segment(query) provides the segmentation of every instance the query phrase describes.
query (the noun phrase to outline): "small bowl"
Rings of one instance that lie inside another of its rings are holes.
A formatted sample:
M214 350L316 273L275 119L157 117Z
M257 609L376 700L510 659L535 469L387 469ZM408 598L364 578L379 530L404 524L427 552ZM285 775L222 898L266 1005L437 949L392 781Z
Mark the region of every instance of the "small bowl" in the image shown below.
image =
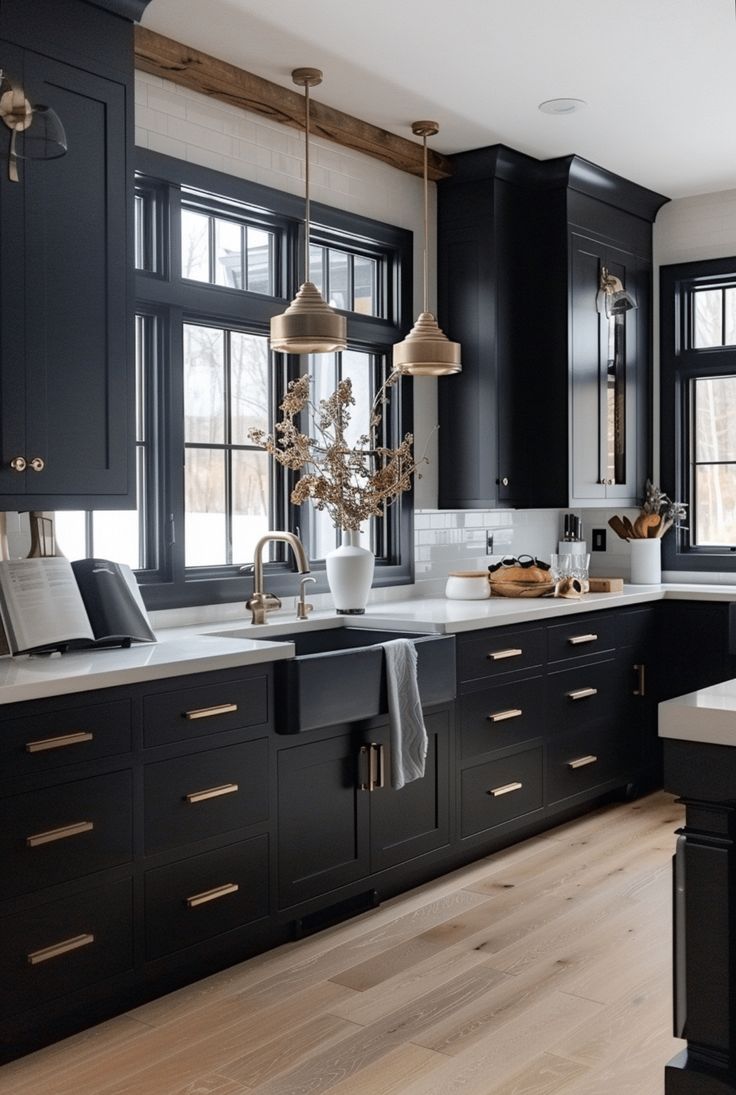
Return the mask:
M473 600L490 598L491 593L488 571L468 571L466 572L451 572L448 576L445 591L446 598L460 600Z

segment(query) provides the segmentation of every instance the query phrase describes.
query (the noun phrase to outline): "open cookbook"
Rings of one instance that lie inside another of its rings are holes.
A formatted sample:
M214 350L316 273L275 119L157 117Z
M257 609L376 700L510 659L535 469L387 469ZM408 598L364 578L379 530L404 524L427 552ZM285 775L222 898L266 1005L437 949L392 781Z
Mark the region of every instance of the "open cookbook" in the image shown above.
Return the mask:
M156 642L156 637L151 628L134 574L128 566L101 559L86 559L73 562L59 556L0 561L0 612L11 654L108 646L128 646L132 642Z

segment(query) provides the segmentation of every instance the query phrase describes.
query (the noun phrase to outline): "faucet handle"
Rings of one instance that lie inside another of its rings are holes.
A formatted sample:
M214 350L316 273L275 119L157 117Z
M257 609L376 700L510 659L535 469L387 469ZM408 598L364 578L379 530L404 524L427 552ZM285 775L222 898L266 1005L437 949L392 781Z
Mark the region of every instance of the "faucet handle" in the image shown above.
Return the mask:
M307 583L315 583L316 579L308 574L300 578L300 589L299 598L297 606L297 620L307 620L309 613L313 611L314 605L305 602L306 590Z

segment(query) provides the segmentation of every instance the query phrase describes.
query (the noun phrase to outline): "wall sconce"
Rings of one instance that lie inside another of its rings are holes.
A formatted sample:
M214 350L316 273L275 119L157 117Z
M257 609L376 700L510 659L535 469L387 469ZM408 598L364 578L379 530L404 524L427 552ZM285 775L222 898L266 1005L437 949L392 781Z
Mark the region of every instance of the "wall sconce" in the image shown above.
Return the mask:
M61 121L53 109L41 104L32 105L21 88L13 84L0 69L0 118L11 131L8 171L10 181L19 182L17 161L21 159L34 160L47 160L62 157L67 151L67 138Z
M608 317L622 315L629 310L636 309L638 305L633 295L625 289L620 279L610 274L606 267L602 267L597 302L597 309L600 314L604 313Z

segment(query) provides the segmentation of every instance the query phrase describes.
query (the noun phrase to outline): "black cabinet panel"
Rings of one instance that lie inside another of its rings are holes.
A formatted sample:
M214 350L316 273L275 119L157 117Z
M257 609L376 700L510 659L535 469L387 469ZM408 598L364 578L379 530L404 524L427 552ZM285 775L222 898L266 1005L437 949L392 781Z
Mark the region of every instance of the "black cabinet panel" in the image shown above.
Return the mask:
M534 677L515 678L512 682L465 695L459 701L459 723L462 757L468 757L519 744L544 735L546 727L545 679L541 674Z
M35 775L67 765L128 752L131 748L131 703L127 698L108 703L90 704L0 720L0 759L11 768L14 775Z
M479 636L463 637L458 642L458 680L463 683L486 678L500 678L509 673L516 673L541 666L545 660L546 635L542 628L527 627L516 630L496 629L485 631Z
M550 673L547 680L547 706L548 730L553 734L590 727L598 723L612 725L624 713L626 694L623 672L618 662L612 659L607 661L579 664L573 668Z
M60 882L128 862L132 856L132 823L131 772L123 771L72 782L0 800L0 858L6 873L3 883L3 896L26 893Z
M465 768L461 776L461 837L468 837L541 809L543 805L543 747L539 745L473 767Z
M203 683L195 687L177 686L172 682L167 690L144 698L144 744L150 747L207 736L217 732L265 724L269 717L269 698L268 675L262 672L249 676L244 674L242 679L222 679L214 683Z
M153 959L247 924L268 914L268 835L263 835L146 872L145 881L146 923L146 952L148 958Z
M42 1005L46 1002L104 980L133 966L132 902L132 881L125 879L38 906L22 913L0 919L0 981L4 988L0 996L0 1014L4 1017Z
M145 845L147 854L195 841L263 820L268 817L268 740L264 739L146 765L145 773Z
M579 614L574 621L550 625L548 629L548 659L551 664L603 653L609 653L616 649L619 617L616 613L602 614L596 613L593 617L588 614Z
M583 729L559 735L550 742L547 748L546 797L550 804L587 791L616 778L624 780L628 771L636 770L639 761L635 736L623 720L601 725L587 726Z

